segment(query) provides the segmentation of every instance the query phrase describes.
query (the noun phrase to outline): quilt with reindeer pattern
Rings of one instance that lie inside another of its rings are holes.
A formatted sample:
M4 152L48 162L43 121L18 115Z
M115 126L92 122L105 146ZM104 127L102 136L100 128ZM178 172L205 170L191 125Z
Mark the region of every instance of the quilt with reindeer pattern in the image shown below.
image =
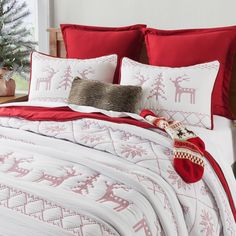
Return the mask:
M228 197L218 177L209 162L205 160L205 172L202 180L193 184L186 184L175 171L172 164L173 146L172 140L161 130L146 129L129 124L120 124L102 120L87 118L64 121L46 121L28 120L16 117L0 116L0 235L9 236L70 236L149 236L166 235L170 236L201 235L217 235L234 236L236 231L234 213L231 208Z

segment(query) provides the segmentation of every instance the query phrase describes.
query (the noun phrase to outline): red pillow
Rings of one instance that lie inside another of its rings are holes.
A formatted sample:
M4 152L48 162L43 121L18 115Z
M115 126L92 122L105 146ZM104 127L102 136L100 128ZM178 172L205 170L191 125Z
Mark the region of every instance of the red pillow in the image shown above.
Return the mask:
M150 64L153 65L175 67L187 66L212 61L217 59L220 63L220 68L215 85L214 86L212 102L213 102L213 114L224 116L233 120L234 116L230 110L229 99L229 91L230 85L235 52L236 52L236 26L231 26L229 27L207 29L174 30L168 30L146 29L145 32L145 39L147 48L147 52ZM200 80L199 79L199 83L205 82Z
M139 60L144 39L142 29L147 27L144 25L136 25L124 27L115 28L107 27L101 27L85 26L69 24L62 24L61 27L67 53L67 58L74 58L85 59L98 57L111 54L118 54L118 64L117 69L115 74L114 83L119 83L119 76L120 62L123 57L128 57L135 60Z

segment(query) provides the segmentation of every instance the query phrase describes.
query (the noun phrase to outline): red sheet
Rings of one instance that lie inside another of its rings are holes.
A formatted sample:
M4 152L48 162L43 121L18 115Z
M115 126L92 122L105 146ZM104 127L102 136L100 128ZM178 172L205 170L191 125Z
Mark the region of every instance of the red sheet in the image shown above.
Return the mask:
M33 121L67 121L85 118L97 119L102 120L118 123L124 123L133 125L138 126L144 128L157 128L152 125L148 123L140 121L138 121L132 118L128 117L116 118L110 117L100 113L87 113L77 112L72 110L68 107L49 108L41 107L18 106L14 106L10 107L1 107L0 110L0 116L18 117Z

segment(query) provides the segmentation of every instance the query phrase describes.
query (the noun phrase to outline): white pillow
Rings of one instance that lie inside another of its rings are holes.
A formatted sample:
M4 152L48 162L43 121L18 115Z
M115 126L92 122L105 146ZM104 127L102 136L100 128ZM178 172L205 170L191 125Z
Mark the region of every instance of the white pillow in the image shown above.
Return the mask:
M91 59L72 59L58 58L45 55L37 52L33 52L31 56L31 76L29 97L29 101L54 102L67 102L73 79L77 76L82 79L86 79L97 80L103 82L112 83L117 63L117 55L112 55Z
M211 101L212 91L219 68L219 62L217 61L185 67L176 68L152 66L139 63L124 57L122 62L121 71L121 85L137 85L142 87L143 92L140 104L138 106L138 113L143 109L149 109L156 113L157 115L166 117L166 118L180 121L188 125L199 126L212 129L213 127L211 107Z

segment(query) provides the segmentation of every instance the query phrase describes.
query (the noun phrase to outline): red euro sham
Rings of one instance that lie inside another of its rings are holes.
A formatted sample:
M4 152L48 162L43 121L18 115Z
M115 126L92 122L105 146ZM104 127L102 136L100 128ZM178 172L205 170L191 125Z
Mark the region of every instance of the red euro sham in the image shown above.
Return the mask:
M72 58L87 59L112 54L118 54L118 64L113 83L119 83L119 70L120 62L123 57L128 57L135 60L139 60L142 46L144 41L144 37L142 29L146 27L146 25L141 25L141 24L124 27L102 27L86 26L70 24L61 24L61 28L65 44L67 54L67 58Z
M145 38L149 62L152 65L175 67L187 66L195 64L209 62L217 59L220 63L220 68L214 87L212 101L214 115L220 115L231 119L235 118L230 109L229 100L229 93L234 57L236 50L236 26L231 26L227 27L204 29L176 30L170 30L146 29L145 32ZM199 83L204 83L200 77L199 79Z

